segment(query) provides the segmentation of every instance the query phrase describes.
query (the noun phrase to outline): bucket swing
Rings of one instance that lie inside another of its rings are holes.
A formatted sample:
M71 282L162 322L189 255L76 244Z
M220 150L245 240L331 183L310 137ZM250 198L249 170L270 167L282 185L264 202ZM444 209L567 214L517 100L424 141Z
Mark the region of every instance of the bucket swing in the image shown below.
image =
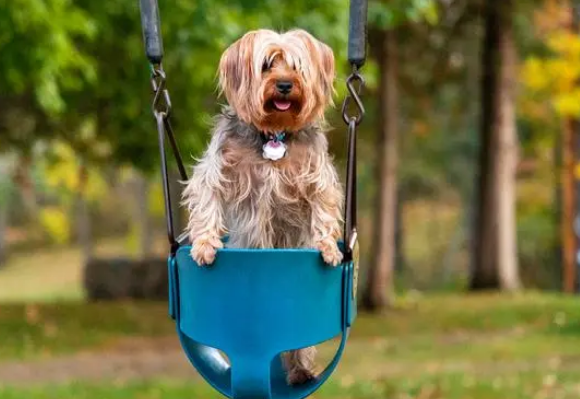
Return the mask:
M341 358L350 329L356 316L356 287L358 271L358 249L356 223L356 130L365 112L359 95L364 83L358 69L364 65L366 53L367 0L351 0L348 49L348 57L353 69L346 81L348 93L342 108L343 119L348 127L348 150L345 209L344 243L340 244L344 254L344 262L336 268L327 267L317 249L219 249L212 267L199 267L190 255L191 248L186 234L176 237L173 223L165 142L169 141L182 181L188 179L170 121L171 102L166 86L166 76L162 67L163 49L157 0L139 0L146 54L152 67L153 113L157 125L170 253L168 259L169 283L169 315L175 322L181 345L189 360L202 377L221 394L233 399L302 399L313 393L329 378ZM288 385L280 357L280 353L320 344L339 336L341 340L336 354L325 370L314 379L302 385ZM348 109L352 101L357 114L349 115Z

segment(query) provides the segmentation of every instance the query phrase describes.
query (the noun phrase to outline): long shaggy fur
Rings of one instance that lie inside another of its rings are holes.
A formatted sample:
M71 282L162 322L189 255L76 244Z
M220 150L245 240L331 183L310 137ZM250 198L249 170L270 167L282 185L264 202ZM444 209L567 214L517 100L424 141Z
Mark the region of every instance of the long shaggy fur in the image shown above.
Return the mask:
M343 196L339 180L328 151L328 144L324 129L323 110L331 101L334 72L334 58L330 49L304 31L293 31L283 34L265 30L249 32L225 52L220 63L220 86L230 105L215 119L211 141L206 151L194 168L193 174L184 191L184 203L189 211L188 230L192 245L192 255L199 265L211 264L215 260L216 250L222 247L222 236L229 234L228 246L239 248L319 248L326 263L337 266L343 258L336 244L340 236L341 213ZM306 348L283 355L290 383L300 383L314 377L314 348ZM281 130L287 132L287 155L277 162L262 157L263 134ZM293 90L282 99L292 102L292 108L282 113L272 107L272 101L282 98L275 87L279 79L293 82Z

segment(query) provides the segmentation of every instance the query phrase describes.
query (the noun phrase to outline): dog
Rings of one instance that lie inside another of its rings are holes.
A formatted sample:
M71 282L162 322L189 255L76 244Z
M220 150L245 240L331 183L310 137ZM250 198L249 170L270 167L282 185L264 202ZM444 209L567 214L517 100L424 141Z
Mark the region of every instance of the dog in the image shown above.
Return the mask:
M194 167L193 176L187 181L183 194L183 203L189 214L187 229L192 245L191 255L200 266L209 265L215 260L217 250L223 247L222 236L230 235L226 246L236 248L317 248L326 263L335 267L341 263L343 255L337 245L341 235L343 192L338 175L328 152L327 129L324 116L325 109L331 104L334 91L335 63L332 49L303 30L292 30L282 33L262 29L248 32L229 47L222 55L219 65L219 92L226 96L227 104L215 119L211 140L205 152ZM311 347L282 354L289 384L299 384L315 378L315 348Z

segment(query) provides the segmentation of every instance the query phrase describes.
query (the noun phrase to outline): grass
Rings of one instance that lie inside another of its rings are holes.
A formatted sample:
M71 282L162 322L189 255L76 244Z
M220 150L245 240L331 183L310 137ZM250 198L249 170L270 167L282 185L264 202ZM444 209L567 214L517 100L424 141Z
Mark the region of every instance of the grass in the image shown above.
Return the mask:
M550 398L575 399L580 396L580 385L575 374L544 375L540 373L524 373L514 376L481 377L475 374L457 373L450 373L442 375L433 375L420 378L404 378L396 381L358 382L349 382L331 381L312 397L322 399L330 398L351 399L411 399L495 399L499 398L514 399ZM174 381L160 380L156 381L129 383L91 384L75 384L63 386L41 387L22 389L0 388L0 396L4 399L50 399L57 398L94 399L125 399L129 398L142 399L179 399L189 397L200 397L208 399L220 398L220 395L212 391L205 385Z
M95 304L63 303L57 304L2 305L0 311L0 361L8 359L29 359L73 353L80 350L98 349L111 342L129 337L155 337L166 336L174 332L174 327L167 315L167 306L163 303L136 304L126 303L113 305L104 303Z
M360 315L350 339L344 359L332 380L316 394L315 398L464 399L536 399L570 399L580 397L580 308L575 297L529 293L517 296L471 295L406 296L400 299L395 309L383 316ZM173 335L173 325L167 317L165 304L67 304L5 305L0 310L0 363L18 359L45 358L84 350L99 351L119 341L132 337L164 337ZM38 399L96 399L106 398L167 399L189 397L215 398L219 397L196 379L184 380L153 379L145 380L83 382L61 385L48 383L37 386L0 386L0 398L5 399L21 398ZM322 346L322 359L331 358L331 344Z

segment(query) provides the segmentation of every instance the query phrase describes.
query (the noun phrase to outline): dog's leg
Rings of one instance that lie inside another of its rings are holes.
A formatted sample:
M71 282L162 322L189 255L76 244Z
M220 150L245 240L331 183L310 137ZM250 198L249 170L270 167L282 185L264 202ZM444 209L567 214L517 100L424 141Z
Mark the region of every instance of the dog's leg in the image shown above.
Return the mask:
M303 349L287 352L283 354L283 363L287 373L287 383L293 385L302 384L316 377L315 368L316 347L309 347Z
M319 179L312 195L309 199L312 209L312 217L310 232L314 245L321 250L324 261L336 267L342 261L343 255L336 242L341 236L340 225L342 218L341 212L342 198L342 193L336 171L330 161L325 156L319 170L315 172ZM316 351L315 346L288 352L283 355L283 361L287 374L287 380L289 384L299 384L304 383L316 377L315 363Z
M219 135L214 135L211 143L203 157L195 167L193 174L183 193L183 202L189 210L189 219L187 228L192 246L191 254L193 258L200 266L211 264L215 260L216 250L223 247L221 239L225 231L223 201L222 196L224 179L221 174L222 159L219 150Z
M343 197L336 171L328 159L326 159L321 168L320 175L319 189L314 192L313 196L310 200L312 208L312 236L316 247L321 251L324 261L333 266L337 266L342 261L343 255L338 247L337 242L341 235L340 224L342 220L341 210Z

